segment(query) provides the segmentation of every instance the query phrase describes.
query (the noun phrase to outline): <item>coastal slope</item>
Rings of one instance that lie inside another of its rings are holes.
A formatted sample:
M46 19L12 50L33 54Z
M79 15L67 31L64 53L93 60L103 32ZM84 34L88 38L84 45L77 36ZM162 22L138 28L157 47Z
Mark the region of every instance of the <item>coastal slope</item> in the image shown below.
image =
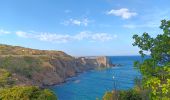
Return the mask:
M20 85L34 85L42 87L44 86L58 84L64 82L68 78L74 76L78 73L89 70L93 69L97 69L109 67L112 65L109 60L109 58L105 56L97 57L73 57L61 51L47 50L41 50L26 48L18 46L13 46L0 44L0 68L2 68L8 70L12 75L12 76L15 80L15 84Z

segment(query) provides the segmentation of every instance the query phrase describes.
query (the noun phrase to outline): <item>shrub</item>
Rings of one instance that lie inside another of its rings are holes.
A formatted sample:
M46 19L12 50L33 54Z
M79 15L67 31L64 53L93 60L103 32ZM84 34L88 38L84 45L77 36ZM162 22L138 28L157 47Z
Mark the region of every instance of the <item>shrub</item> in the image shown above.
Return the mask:
M103 95L103 100L114 100L114 96L113 98L114 94L111 92L106 92L104 96Z
M0 69L0 88L6 87L7 86L11 86L14 82L11 77L11 74L9 72L4 69Z
M140 94L136 91L133 89L129 90L119 91L108 92L107 91L103 97L103 100L142 100L142 98Z
M35 72L39 72L41 69L41 65L42 63L40 59L33 57L23 56L25 57L18 57L9 56L5 57L1 57L0 60L0 68L2 68L6 69L12 73L16 73L20 75L22 75L26 77L31 79L32 78L32 74Z
M47 89L45 89L43 90L37 87L33 86L16 86L12 88L8 88L1 90L0 91L0 100L57 100L57 98L53 92Z
M139 93L138 93L135 91L131 89L131 90L124 91L120 91L119 96L119 100L142 100L142 98Z

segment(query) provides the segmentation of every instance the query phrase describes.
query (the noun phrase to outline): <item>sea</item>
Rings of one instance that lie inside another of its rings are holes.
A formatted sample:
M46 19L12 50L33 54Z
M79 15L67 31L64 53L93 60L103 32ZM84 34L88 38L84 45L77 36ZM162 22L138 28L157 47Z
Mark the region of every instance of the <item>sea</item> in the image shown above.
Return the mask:
M113 64L119 64L120 66L113 67L111 68L96 70L92 70L84 72L74 77L67 79L68 80L64 83L59 85L56 85L49 88L57 95L57 96L59 100L95 100L97 99L102 100L102 98L105 93L105 92L115 90L125 90L133 88L135 84L134 80L137 78L141 78L141 75L139 71L133 67L134 60L135 61L141 61L141 57L139 56L111 56L108 58L110 58Z

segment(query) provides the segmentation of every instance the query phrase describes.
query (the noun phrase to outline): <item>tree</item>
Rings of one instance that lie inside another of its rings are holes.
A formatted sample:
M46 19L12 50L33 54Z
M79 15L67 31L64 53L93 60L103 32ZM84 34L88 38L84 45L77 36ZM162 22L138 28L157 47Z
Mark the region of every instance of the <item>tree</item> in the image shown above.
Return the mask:
M142 36L134 35L133 38L135 41L133 44L133 46L138 46L140 49L139 53L140 53L143 58L147 55L143 52L150 52L150 57L146 59L142 62L135 62L135 67L139 69L143 76L143 80L142 78L143 84L143 88L149 90L150 92L149 98L152 100L157 100L162 99L166 100L170 99L170 21L163 20L162 19L160 28L163 30L163 33L158 35L154 38L149 35L149 34L145 32Z

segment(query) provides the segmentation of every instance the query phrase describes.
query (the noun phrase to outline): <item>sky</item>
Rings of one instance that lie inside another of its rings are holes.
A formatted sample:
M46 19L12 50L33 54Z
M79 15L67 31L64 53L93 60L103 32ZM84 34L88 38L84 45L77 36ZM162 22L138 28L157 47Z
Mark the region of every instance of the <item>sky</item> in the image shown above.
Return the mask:
M0 43L5 44L21 46L37 49L50 50L58 50L63 51L73 56L100 56L107 55L105 56L124 55L138 55L139 48L133 47L132 44L135 41L131 38L135 34L141 35L144 32L148 32L151 36L155 37L157 34L161 34L162 32L159 28L161 19L170 20L170 6L169 8L170 0L0 0Z

